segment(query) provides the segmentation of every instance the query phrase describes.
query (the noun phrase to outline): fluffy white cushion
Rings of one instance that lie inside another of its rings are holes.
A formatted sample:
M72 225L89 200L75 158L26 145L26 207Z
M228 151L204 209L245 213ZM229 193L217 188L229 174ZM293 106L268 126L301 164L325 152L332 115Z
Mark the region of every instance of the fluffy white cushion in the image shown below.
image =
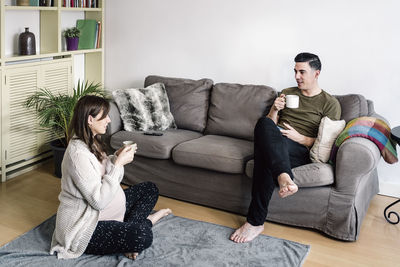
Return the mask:
M145 88L133 88L116 90L112 92L113 97L119 109L124 126L125 131L134 131L163 130L170 128L177 128L173 117L170 111L170 107L168 97L163 83L156 83Z
M326 163L329 159L332 146L338 136L343 130L346 124L344 120L333 121L327 117L323 117L320 124L317 137L310 151L310 157L312 162L319 162Z

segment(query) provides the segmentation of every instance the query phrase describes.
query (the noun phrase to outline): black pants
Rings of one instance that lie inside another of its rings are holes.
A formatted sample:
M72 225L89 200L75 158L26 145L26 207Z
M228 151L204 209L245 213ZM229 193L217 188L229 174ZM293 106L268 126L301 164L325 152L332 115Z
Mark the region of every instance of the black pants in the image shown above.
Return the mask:
M135 185L124 190L126 198L126 211L124 219L124 222L114 221L99 221L87 247L85 253L101 255L119 253L140 252L147 248L151 245L153 240L152 227L152 222L147 218L153 209L158 199L158 189L155 184L148 182Z
M254 165L252 191L252 199L248 211L247 220L251 225L256 226L263 224L267 216L269 203L274 189L277 184L277 177L282 173L288 173L293 180L293 175L291 169L303 165L310 163L308 148L282 135L280 131L272 120L266 117L259 119L255 127L254 134Z

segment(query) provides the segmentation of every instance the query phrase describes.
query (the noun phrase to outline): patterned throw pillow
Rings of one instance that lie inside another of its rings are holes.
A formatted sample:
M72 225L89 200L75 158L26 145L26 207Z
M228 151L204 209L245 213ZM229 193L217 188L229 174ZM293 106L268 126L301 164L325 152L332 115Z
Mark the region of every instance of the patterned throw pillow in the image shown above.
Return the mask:
M145 88L133 88L116 90L112 92L113 97L120 111L125 131L141 131L158 130L162 131L171 128L177 128L173 117L170 111L170 107L167 93L166 92L164 84L160 83L156 83Z
M312 162L319 162L326 163L329 159L332 147L336 139L343 130L346 124L344 120L333 121L327 117L322 117L321 121L319 126L318 135L310 151L310 157Z

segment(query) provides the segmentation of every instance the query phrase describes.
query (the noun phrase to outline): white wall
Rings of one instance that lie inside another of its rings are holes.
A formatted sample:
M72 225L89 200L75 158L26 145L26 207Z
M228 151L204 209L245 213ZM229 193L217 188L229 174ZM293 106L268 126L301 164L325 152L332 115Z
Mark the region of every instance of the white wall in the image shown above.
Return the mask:
M40 52L40 32L39 15L40 17L39 11L6 11L5 14L5 25L8 25L5 28L5 35L6 37L4 41L5 47L5 55L8 56L19 55L19 47L18 45L19 35L25 31L25 27L28 27L30 32L31 32L35 35L35 39L36 53L39 54Z
M374 101L376 110L390 121L393 126L400 125L398 106L400 99L400 77L399 73L400 55L400 17L398 13L400 6L399 0L343 0L331 1L309 0L300 1L292 0L273 1L269 0L244 1L240 0L115 0L106 2L106 17L105 30L106 50L105 83L110 90L134 86L142 86L145 76L152 74L198 79L205 77L210 78L217 82L232 82L258 84L265 84L280 89L295 85L293 71L293 59L296 54L303 51L313 52L320 56L323 66L320 82L322 88L333 94L359 93ZM400 164L388 165L382 161L379 168L382 185L380 189L389 188L385 193L400 196Z

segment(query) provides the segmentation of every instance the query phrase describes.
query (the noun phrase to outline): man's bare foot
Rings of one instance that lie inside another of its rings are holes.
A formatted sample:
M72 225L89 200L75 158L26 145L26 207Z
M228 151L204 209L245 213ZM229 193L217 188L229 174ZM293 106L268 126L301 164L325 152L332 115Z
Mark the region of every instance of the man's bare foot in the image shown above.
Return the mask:
M171 209L167 208L168 209L162 209L148 216L147 219L149 219L152 223L153 225L162 218L172 213Z
M298 187L293 181L287 173L283 173L278 176L278 183L280 187L279 193L279 197L284 198L293 194L297 192L298 191Z
M264 225L256 226L251 225L250 223L246 222L231 235L230 240L231 240L237 243L242 243L249 242L251 241L261 233L264 229Z
M135 252L131 252L133 253L125 253L125 256L130 259L135 260L137 257L139 253Z

